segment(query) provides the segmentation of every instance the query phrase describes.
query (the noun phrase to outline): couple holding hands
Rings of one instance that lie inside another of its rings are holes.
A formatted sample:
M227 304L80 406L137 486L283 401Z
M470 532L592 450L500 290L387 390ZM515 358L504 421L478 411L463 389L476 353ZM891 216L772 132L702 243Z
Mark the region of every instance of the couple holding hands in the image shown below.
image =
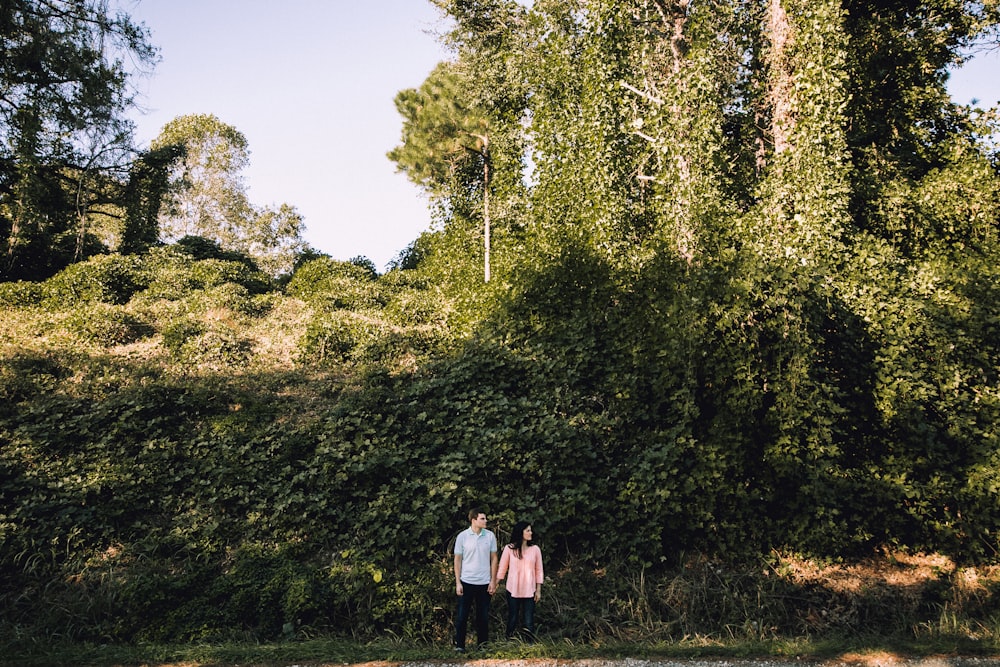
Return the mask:
M509 540L498 559L496 537L487 527L487 515L476 507L469 512L470 527L457 536L454 549L454 565L456 592L458 597L454 643L456 652L464 652L468 620L472 606L476 607L476 627L478 647L483 647L488 640L489 606L491 597L496 591L498 581L506 578L506 590L508 606L506 633L508 639L515 635L521 615L529 640L534 638L534 604L540 599L543 580L542 556L539 547L532 543L532 526L523 520L515 523Z

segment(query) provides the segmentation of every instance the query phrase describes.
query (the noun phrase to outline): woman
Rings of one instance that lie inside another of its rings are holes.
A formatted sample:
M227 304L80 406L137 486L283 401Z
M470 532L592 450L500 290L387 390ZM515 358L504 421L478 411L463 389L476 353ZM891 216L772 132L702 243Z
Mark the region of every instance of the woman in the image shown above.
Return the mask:
M524 626L530 639L534 639L534 613L535 603L540 600L543 577L542 555L540 549L532 543L532 528L529 522L521 521L515 524L512 530L509 542L502 551L497 577L498 581L507 578L506 587L508 606L508 617L506 631L506 635L509 640L517 628L518 621L523 611Z

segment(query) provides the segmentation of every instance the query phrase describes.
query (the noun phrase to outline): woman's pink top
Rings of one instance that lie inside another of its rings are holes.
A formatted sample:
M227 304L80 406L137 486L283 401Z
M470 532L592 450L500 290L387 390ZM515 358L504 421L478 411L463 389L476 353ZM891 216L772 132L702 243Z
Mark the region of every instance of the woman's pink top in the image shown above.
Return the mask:
M538 546L529 546L522 549L522 557L518 558L513 548L509 544L502 550L497 577L499 581L507 577L506 590L513 598L529 598L534 597L537 584L542 584L544 580L541 550Z

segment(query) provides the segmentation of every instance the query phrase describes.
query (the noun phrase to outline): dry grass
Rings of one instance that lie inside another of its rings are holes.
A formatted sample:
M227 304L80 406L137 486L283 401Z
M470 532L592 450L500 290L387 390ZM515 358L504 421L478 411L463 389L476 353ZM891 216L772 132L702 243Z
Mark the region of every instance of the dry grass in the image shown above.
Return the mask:
M778 569L784 571L788 580L798 585L820 585L837 594L855 594L882 588L890 588L902 594L920 590L929 583L954 574L957 566L948 557L937 554L919 554L893 553L852 563L823 564L794 557L780 556Z

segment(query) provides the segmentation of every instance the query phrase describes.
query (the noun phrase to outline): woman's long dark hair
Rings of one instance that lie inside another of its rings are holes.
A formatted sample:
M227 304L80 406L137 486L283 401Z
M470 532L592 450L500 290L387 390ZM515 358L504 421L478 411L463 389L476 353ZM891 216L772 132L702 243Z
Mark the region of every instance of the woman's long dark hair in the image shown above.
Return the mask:
M521 558L522 555L521 550L523 539L523 534L524 530L531 526L531 523L526 521L517 521L514 525L511 531L509 545L515 553L516 557ZM528 541L527 546L531 546L534 541Z

